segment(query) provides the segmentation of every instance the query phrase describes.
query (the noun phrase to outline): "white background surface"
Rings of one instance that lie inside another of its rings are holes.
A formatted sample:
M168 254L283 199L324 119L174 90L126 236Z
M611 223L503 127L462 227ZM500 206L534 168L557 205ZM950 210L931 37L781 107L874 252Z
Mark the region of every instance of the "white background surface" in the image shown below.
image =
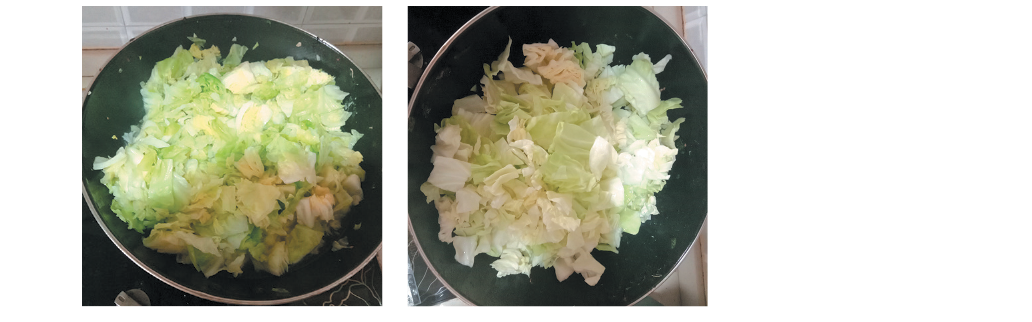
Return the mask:
M1032 26L1024 3L991 1L963 5L872 2L859 5L819 2L711 1L708 10L720 17L709 20L709 217L714 225L707 308L534 308L534 318L567 320L684 319L694 321L884 321L982 321L1029 320L1032 262L1028 255L1032 222L1032 173L1031 128L1032 44L1024 40ZM75 40L80 8L60 7L50 13L59 26L46 40L51 50L33 51L33 58L48 64L11 64L6 72L20 77L5 118L6 177L21 192L7 210L6 257L20 260L3 268L10 281L8 315L46 318L111 318L117 309L80 308L75 296L55 297L55 290L77 286L80 276L68 271L80 257L53 255L71 247L66 240L78 240L78 226L59 224L63 214L79 213L81 185L67 160L79 158L79 148L55 149L53 143L75 141L65 136L81 125L80 116L40 114L52 104L78 104L69 93L52 91L52 83L69 88L75 77L60 77L80 68L66 56L82 48ZM406 308L404 279L384 279L384 308L310 311L313 318L363 318L389 321L413 318L450 321L472 316L504 321L527 321L525 310L502 308ZM247 309L154 308L140 314L153 321L182 321L185 316L224 319L295 320L301 310L284 308ZM384 276L404 276L404 255L406 231L384 231ZM404 68L384 65L384 106L406 105ZM384 61L405 61L405 24L384 25ZM385 190L402 189L407 175L403 151L394 158L385 157L384 169L400 169L384 175ZM404 225L405 203L384 203L385 226ZM403 22L409 2L398 1L383 8L383 16ZM37 24L33 15L13 15L4 23L27 26ZM404 146L405 135L385 132L384 146ZM384 109L384 119L404 119L406 112Z

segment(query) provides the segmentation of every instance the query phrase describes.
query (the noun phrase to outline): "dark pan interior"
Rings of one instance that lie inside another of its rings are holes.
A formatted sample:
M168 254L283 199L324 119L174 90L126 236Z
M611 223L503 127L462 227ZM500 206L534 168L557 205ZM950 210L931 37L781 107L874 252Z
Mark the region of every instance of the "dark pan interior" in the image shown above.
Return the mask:
M234 15L211 15L186 18L156 28L129 43L111 59L95 80L83 105L83 128L82 165L84 196L93 206L99 221L116 244L120 244L134 261L157 277L188 293L216 301L244 304L268 304L283 303L316 294L344 281L350 274L372 258L382 239L381 192L381 95L372 82L347 57L315 36L291 26L259 17ZM110 157L125 143L120 137L144 117L140 83L147 80L155 63L171 56L177 46L188 48L191 42L186 38L195 34L208 42L206 46L217 45L225 56L233 42L249 48L244 57L244 61L261 61L290 56L297 60L307 59L311 66L333 75L338 86L349 94L344 102L345 109L353 113L343 131L354 129L365 135L354 147L365 157L361 165L367 173L366 180L362 183L365 199L345 217L341 232L355 248L331 252L327 242L318 254L290 267L288 272L279 277L245 267L244 273L235 278L225 272L206 278L192 266L177 263L174 256L155 252L142 245L142 235L129 229L110 209L112 197L99 181L103 172L91 169L96 156ZM360 230L352 229L361 222Z
M476 305L630 305L644 297L666 278L693 243L707 214L707 78L689 49L672 29L651 12L641 7L506 7L492 10L462 30L449 46L438 53L437 61L428 69L411 102L409 125L409 216L412 229L421 250L443 281L461 296ZM483 74L482 64L494 61L504 48L510 36L513 42L510 59L516 66L523 66L521 45L552 40L568 48L572 42L615 45L616 51L613 64L630 64L632 56L640 52L648 53L654 62L669 54L673 56L665 71L657 75L662 90L661 99L682 98L684 108L669 111L669 119L686 118L676 141L678 155L664 190L656 196L660 214L643 224L638 235L624 234L617 254L595 250L592 255L607 268L596 286L587 285L578 273L561 283L556 280L554 269L533 268L530 276L512 275L497 279L495 270L488 265L495 259L485 254L477 255L473 269L462 265L454 259L454 247L438 240L438 214L432 203L428 205L419 189L432 170L430 146L434 144L433 125L450 116L453 101L467 95Z

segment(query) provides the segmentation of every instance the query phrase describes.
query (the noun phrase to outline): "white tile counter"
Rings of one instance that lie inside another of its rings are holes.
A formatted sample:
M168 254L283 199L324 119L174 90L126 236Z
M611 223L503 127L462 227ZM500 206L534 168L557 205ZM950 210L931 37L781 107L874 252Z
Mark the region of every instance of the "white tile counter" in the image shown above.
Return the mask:
M336 46L360 68L367 73L375 85L382 90L382 45L377 44L373 45L348 45ZM83 49L82 54L82 99L84 100L93 80L109 59L117 53L118 49Z
M378 88L382 82L382 8L371 6L333 7L284 6L276 7L250 6L225 7L189 6L163 7L159 6L82 6L83 98L101 68L117 51L123 45L133 38L154 27L175 19L204 14L241 14L265 17L298 27L314 34L338 47L360 68L368 74Z
M289 24L313 33L333 44L349 45L362 44L382 44L382 8L369 6L353 7L308 7L304 6L280 7L247 6L235 7L213 7L191 6L164 7L156 6L136 7L130 6L83 6L82 11L82 48L117 48L131 39L154 27L169 21L190 16L210 14L241 14L259 16Z
M694 306L707 305L707 220L703 225L698 237L687 255L668 279L661 284L650 296L664 305L690 305ZM693 51L705 70L707 66L706 62L707 44L707 7L680 7L656 6L651 8L682 37Z

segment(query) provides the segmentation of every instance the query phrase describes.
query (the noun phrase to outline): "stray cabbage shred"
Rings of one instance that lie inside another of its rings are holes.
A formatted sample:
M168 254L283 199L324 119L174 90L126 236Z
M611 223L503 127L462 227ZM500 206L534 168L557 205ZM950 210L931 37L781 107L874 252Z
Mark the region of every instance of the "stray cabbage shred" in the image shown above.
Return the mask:
M491 265L500 277L513 274L530 275L531 267L554 267L559 282L578 272L590 286L597 284L605 269L591 254L592 250L618 252L622 233L637 234L642 223L659 214L654 194L663 189L677 153L676 133L685 118L669 121L666 111L682 107L680 98L661 99L656 74L661 73L671 58L669 54L654 64L647 53L635 54L630 65L611 65L616 47L598 43L594 52L586 42L565 49L553 41L523 45L524 66L516 68L509 60L511 39L496 61L484 65L484 74L479 83L483 96L475 93L454 101L451 116L435 126L436 138L431 161L435 167L420 189L439 211L439 240L454 244L457 262L472 267L476 255L483 253L497 258Z
M156 64L148 81L140 83L146 117L123 136L126 142L111 158L97 157L93 169L103 170L102 182L113 196L111 208L128 227L145 235L143 245L162 253L175 254L179 263L190 264L207 277L224 270L237 277L246 263L279 277L308 254L318 252L324 236L335 235L345 214L362 200L362 153L352 150L361 133L340 130L351 113L343 110L342 102L348 94L335 85L334 77L291 57L260 62L241 61L247 48L234 43L224 59L215 45L202 50L205 40L193 37L190 49L176 48L172 56Z

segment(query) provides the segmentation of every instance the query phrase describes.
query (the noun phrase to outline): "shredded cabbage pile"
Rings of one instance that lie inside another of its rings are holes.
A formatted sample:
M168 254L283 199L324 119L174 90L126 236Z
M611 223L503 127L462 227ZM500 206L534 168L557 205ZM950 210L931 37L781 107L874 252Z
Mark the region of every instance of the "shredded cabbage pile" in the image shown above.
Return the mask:
M143 245L162 253L176 254L179 262L192 265L207 277L224 270L237 276L248 261L257 269L279 276L291 265L319 249L325 235L333 236L346 212L362 200L362 154L351 149L362 135L353 130L349 133L340 130L351 113L343 110L342 102L348 94L335 85L334 77L291 57L260 62L242 62L246 47L234 44L224 59L216 46L202 50L205 40L189 36L194 43L188 50L178 46L171 57L157 63L148 81L140 83L146 114L139 127L135 125L123 136L126 144L111 158L97 157L93 169L103 170L102 182L113 196L111 208L130 228L146 235Z
M472 267L475 255L484 253L497 258L491 265L500 277L512 274L530 275L531 267L554 267L559 282L578 272L589 285L596 285L605 269L591 254L592 250L618 252L622 233L637 234L640 225L659 213L654 195L664 187L677 152L674 142L683 118L670 122L666 111L682 107L680 98L661 99L656 74L662 72L672 56L668 55L654 64L646 53L635 54L631 64L610 66L615 47L599 43L594 53L586 42L565 49L553 41L523 45L524 66L517 68L509 60L511 38L497 61L484 65L485 74L480 81L482 96L475 93L453 102L452 116L435 126L436 140L431 161L435 167L420 189L439 211L440 241L454 244L457 262Z

